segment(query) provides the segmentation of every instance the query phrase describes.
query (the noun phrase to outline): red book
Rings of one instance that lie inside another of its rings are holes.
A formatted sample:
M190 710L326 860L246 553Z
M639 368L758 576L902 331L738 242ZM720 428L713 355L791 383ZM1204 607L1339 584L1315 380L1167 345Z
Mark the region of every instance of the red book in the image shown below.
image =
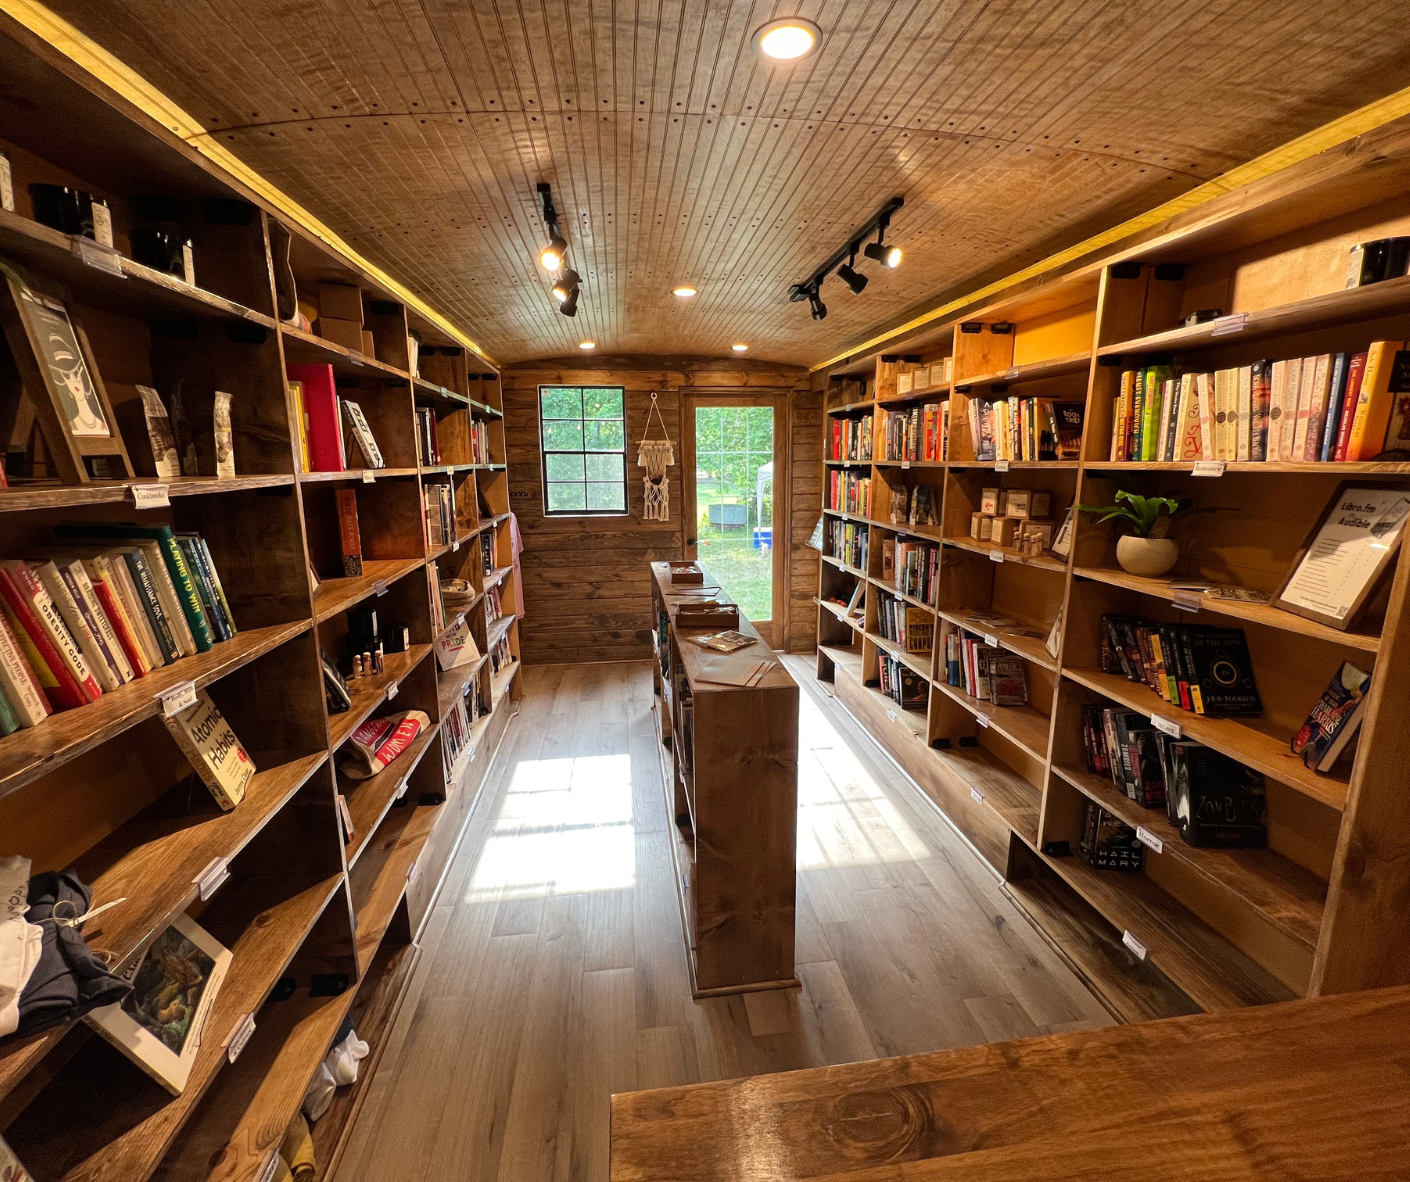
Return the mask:
M332 366L325 364L290 364L286 367L288 380L301 382L307 425L310 471L343 471L345 467L339 416L339 407Z
M55 649L69 674L75 679L86 701L95 701L103 695L103 690L90 670L80 647L39 578L24 561L8 560L0 564L11 576L16 586L25 597L32 613Z
M1354 355L1351 359L1339 424L1336 445L1332 458L1336 462L1342 462L1346 460L1360 389L1364 375L1368 354L1363 352Z
M62 659L34 614L27 599L16 584L9 571L0 568L0 595L3 599L5 612L20 645L50 702L56 711L74 708L87 704L88 700L77 682L67 669Z

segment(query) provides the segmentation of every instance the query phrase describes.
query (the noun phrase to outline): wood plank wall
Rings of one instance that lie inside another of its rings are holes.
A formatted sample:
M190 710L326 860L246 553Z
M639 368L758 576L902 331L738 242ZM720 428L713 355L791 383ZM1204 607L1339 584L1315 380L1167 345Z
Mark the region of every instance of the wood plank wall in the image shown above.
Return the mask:
M791 452L801 458L789 464L793 492L786 602L788 644L792 651L810 650L815 642L815 614L810 601L816 587L816 554L797 554L811 532L818 513L821 395L809 391L809 375L800 367L731 359L613 356L526 362L502 373L511 507L518 517L524 546L522 563L526 617L521 632L522 655L527 664L641 659L649 657L651 616L648 563L681 556L683 550L681 438L683 394L692 389L738 392L749 387L788 391L794 409ZM550 518L544 516L536 391L541 384L622 385L626 392L629 510L626 517ZM634 443L642 437L653 390L677 451L677 464L670 469L671 521L643 521L641 470L636 467Z

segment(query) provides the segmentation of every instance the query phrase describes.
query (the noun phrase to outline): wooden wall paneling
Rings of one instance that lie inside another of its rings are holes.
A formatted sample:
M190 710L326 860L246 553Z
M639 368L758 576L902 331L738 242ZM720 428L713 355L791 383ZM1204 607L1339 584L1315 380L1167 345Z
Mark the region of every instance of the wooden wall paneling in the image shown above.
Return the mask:
M820 566L819 552L808 544L821 513L819 507L823 499L822 430L824 397L821 387L811 385L806 389L795 389L791 398L791 427L789 447L791 510L787 581L786 585L789 604L789 623L786 645L788 652L810 652L817 641L817 615L811 602Z

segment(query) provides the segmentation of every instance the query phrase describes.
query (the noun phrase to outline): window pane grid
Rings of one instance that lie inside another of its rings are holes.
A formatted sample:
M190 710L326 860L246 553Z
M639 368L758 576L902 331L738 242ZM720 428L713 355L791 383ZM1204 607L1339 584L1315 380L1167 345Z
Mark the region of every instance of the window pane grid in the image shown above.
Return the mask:
M625 455L626 447L624 390L620 387L545 387L539 387L545 514L553 515L625 514L628 508Z

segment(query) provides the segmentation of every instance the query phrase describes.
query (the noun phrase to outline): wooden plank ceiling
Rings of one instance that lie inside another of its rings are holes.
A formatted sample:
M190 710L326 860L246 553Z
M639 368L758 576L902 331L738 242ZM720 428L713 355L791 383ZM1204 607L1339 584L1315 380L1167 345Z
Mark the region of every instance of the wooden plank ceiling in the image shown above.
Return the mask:
M1168 0L798 0L303 0L49 0L59 13L152 81L245 159L357 247L459 322L501 362L563 355L590 336L604 352L726 355L733 341L749 342L753 358L811 364L986 276L1004 273L1156 204L1332 118L1410 84L1410 28L1395 0ZM907 198L890 236L906 250L905 262L855 298L836 280L823 289L831 315L821 324L785 295L893 193ZM535 256L545 235L533 194L538 180L550 180L585 291L576 321L559 316ZM768 18L799 13L823 27L822 50L793 66L757 61L749 35ZM688 304L669 295L682 282L701 291Z

